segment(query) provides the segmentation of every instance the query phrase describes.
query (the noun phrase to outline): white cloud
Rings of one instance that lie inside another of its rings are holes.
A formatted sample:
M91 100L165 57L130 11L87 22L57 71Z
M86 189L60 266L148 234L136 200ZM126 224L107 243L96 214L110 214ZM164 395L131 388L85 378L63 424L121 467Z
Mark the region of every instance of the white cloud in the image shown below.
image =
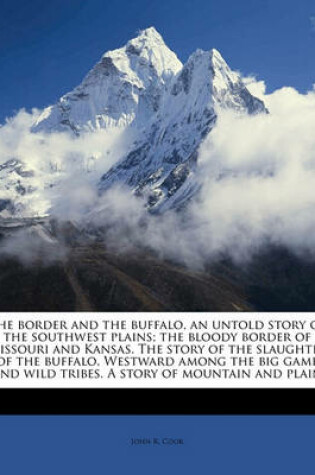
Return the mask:
M154 249L160 256L172 258L191 266L201 267L206 260L227 252L236 260L246 260L262 246L268 243L285 246L299 254L314 255L315 239L315 92L301 94L292 88L285 87L263 97L271 114L255 116L243 116L227 111L221 114L215 129L210 134L200 149L199 178L203 184L202 193L184 214L170 212L158 217L145 216L141 203L134 199L130 208L128 200L129 192L118 190L105 196L107 211L102 217L103 222L111 222L111 232L105 236L115 245L128 242L129 246L145 245Z
M251 94L252 94L256 97L263 100L264 97L266 92L266 85L264 81L262 80L257 80L255 76L253 75L251 76L243 77L243 80Z
M87 208L83 204L89 194L87 190L94 187L102 174L107 172L110 167L126 152L133 138L132 132L121 129L99 130L93 133L87 133L77 137L65 132L63 133L58 132L49 134L39 133L31 133L31 129L40 112L34 109L31 114L22 109L16 116L8 120L0 129L0 165L5 163L9 160L15 159L23 163L26 171L36 171L33 177L22 178L14 173L9 173L5 177L5 172L0 170L0 183L12 184L7 188L1 187L0 199L11 199L19 201L22 214L27 215L35 213L42 214L49 211L57 212L69 218L71 209L75 215ZM35 189L34 193L19 196L16 192L16 186L20 182ZM78 210L74 205L78 201Z
M219 252L227 248L237 257L243 257L266 241L288 246L298 252L305 251L314 252L315 238L315 150L315 96L314 91L304 95L291 88L283 88L265 97L266 104L270 111L270 115L248 116L239 117L232 113L223 113L216 127L201 148L201 176L205 178L201 201L191 210L195 219L207 224L204 239L208 239L208 251Z
M37 199L48 200L55 215L63 219L81 220L88 226L93 225L102 226L107 246L117 247L121 250L130 251L133 247L148 246L162 257L170 257L191 266L201 267L206 260L227 251L237 260L249 259L250 255L266 243L282 244L297 253L314 255L315 237L315 91L301 94L293 88L285 87L267 95L265 84L252 77L246 80L251 92L264 100L270 112L268 115L244 116L225 111L220 117L215 128L201 147L199 163L199 177L203 184L202 193L184 214L169 212L162 216L154 217L146 214L142 201L131 195L130 191L120 187L110 190L101 197L97 195L95 185L100 177L128 148L131 138L119 132L100 132L74 139L66 134L39 135L29 134L29 128L33 118L22 110L14 120L0 128L0 149L1 163L13 155L40 171L38 180L42 180L51 164L58 170L59 181L57 186L48 189L38 184L40 191ZM90 173L82 173L82 168L90 168Z

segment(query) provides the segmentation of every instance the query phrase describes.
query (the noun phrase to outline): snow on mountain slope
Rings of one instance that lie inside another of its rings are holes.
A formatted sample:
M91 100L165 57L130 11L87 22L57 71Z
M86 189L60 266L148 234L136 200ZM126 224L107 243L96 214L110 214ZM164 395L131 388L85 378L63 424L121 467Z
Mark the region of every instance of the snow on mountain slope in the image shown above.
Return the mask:
M232 71L217 50L206 51L198 50L192 54L184 66L167 46L159 33L152 27L143 31L123 47L106 53L75 89L62 97L57 103L45 109L32 127L33 133L67 132L76 140L101 134L123 133L132 131L132 141L125 144L116 162L108 171L104 150L91 150L91 160L100 155L95 182L100 194L117 184L129 185L133 193L144 197L150 211L162 211L169 208L180 208L197 192L200 186L195 176L200 145L215 125L218 115L223 108L247 114L267 113L263 102L250 94L238 73ZM41 170L33 170L30 175L20 176L25 165L18 161L13 166L9 161L0 167L0 180L4 185L0 194L0 215L28 210L28 214L44 213L44 209L49 210L47 199L37 200L45 187L54 187L60 179L60 173L47 163ZM70 162L75 162L79 151L74 148ZM68 173L67 167L60 166L64 175ZM47 176L39 179L44 169ZM36 202L41 203L36 211ZM49 157L43 157L43 162L47 161ZM82 174L87 172L82 167Z
M207 52L197 50L178 74L173 78L170 88L166 91L160 108L156 115L156 119L143 135L142 139L131 152L103 176L100 186L102 190L108 189L115 183L124 183L132 187L138 193L147 196L149 209L161 210L171 206L177 207L195 193L199 185L192 179L197 160L199 146L214 126L221 109L228 108L243 113L253 114L267 112L263 102L252 96L246 88L239 75L230 69L218 51L214 50ZM188 182L183 186L189 176Z
M69 93L62 97L56 105L46 109L35 124L34 131L44 130L45 131L71 129L76 134L83 130L92 130L114 126L124 126L134 123L140 127L146 124L158 109L164 92L173 76L182 68L182 64L177 57L165 44L159 33L152 27L141 32L138 37L128 42L124 47L105 53L101 59L87 75L79 86Z
M28 168L20 160L12 159L0 164L0 218L5 218L14 215L27 215L31 216L44 215L49 205L48 201L42 196L44 183L42 179L40 171L35 171Z

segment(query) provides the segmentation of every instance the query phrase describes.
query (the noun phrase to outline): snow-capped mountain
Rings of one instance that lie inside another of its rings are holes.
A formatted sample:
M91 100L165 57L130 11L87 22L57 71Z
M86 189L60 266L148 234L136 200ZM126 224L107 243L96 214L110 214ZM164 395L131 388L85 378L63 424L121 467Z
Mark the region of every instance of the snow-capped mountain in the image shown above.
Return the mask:
M98 180L100 193L117 184L128 185L133 192L146 198L147 206L153 211L162 211L171 207L181 207L200 187L193 175L198 163L198 151L201 144L214 126L221 110L226 108L249 114L267 113L263 102L250 94L238 73L232 71L217 50L206 51L198 50L192 54L184 66L167 46L159 33L152 27L143 31L122 48L107 52L76 88L61 98L58 103L45 109L32 128L33 133L43 132L47 134L52 132L67 131L75 137L103 130L131 129L135 137L127 152L104 174L100 173ZM19 194L15 183L15 192ZM49 182L54 181L50 175ZM19 184L23 187L19 176Z
M101 59L87 75L79 86L61 98L57 104L44 110L34 127L34 131L64 130L69 128L76 133L85 130L92 130L117 126L122 127L132 124L140 127L146 125L159 109L164 95L172 79L182 68L182 64L177 57L165 44L159 33L153 27L140 32L138 37L128 42L124 47L105 53Z
M31 215L32 217L45 215L50 203L42 196L43 188L43 183L42 178L45 180L41 172L28 168L26 164L17 159L13 158L4 162L0 166L0 218L9 218L12 216L25 216L25 210L27 215Z
M202 142L214 126L221 109L228 108L244 113L254 114L266 111L263 102L252 96L246 88L239 75L230 69L218 51L214 49L208 52L198 50L190 57L185 65L172 79L170 85L167 89L153 120L144 132L133 150L102 177L101 188L106 190L115 183L124 183L132 187L137 192L148 196L148 204L151 209L162 210L163 208L178 207L195 193L199 185L192 177L198 158L198 150Z

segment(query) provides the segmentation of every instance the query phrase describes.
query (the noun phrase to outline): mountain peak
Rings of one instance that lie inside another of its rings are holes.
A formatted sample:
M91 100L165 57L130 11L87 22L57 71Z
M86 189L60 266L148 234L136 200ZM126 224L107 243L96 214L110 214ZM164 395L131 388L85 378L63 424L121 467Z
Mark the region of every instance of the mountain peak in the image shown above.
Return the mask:
M138 31L137 35L120 48L106 52L101 59L74 90L60 98L57 104L46 109L35 124L33 130L71 130L76 134L84 130L94 130L100 128L134 125L141 128L149 122L154 121L156 112L162 113L172 102L172 109L167 112L171 117L174 111L178 114L183 109L194 109L192 115L202 113L205 106L208 108L217 105L244 109L243 98L246 92L239 93L245 88L239 75L230 69L218 50L214 49L204 51L199 49L192 54L184 67L173 51L166 45L161 35L154 26ZM182 91L185 95L178 97ZM171 98L167 93L171 91Z
M44 129L72 130L76 135L82 130L86 130L134 124L145 124L152 118L159 108L165 92L173 78L184 67L176 55L169 49L161 36L153 26L139 32L138 36L130 40L125 46L106 52L101 59L74 90L61 97L57 104L45 110L38 120L34 127L34 131Z
M229 66L221 54L218 50L213 48L208 53L210 56L211 63L214 69L218 69L228 71L231 73L231 70Z
M130 41L134 41L137 39L150 39L164 42L163 38L159 32L157 31L155 27L151 26L143 30L140 30L138 36L132 40Z
M239 74L231 69L216 49L205 51L199 49L192 54L184 66L165 43L162 37L153 26L138 32L137 36L121 47L105 54L75 89L61 97L56 104L44 110L32 130L36 132L70 131L76 135L100 129L130 130L130 143L125 146L123 138L119 159L102 177L99 183L99 190L108 189L116 183L127 185L136 193L146 198L148 208L155 212L178 207L189 200L200 187L195 177L200 145L212 130L222 110L226 109L243 114L267 113L263 102L251 95ZM14 197L20 188L20 175L11 185ZM3 206L11 206L5 200Z
M143 30L140 30L137 35L126 43L126 45L120 48L104 53L103 57L113 56L116 54L120 55L122 51L124 52L137 55L141 55L144 50L153 50L161 48L169 50L168 49L161 35L157 31L154 27L150 27Z
M213 48L210 50L210 54L213 59L215 58L216 59L224 61L224 60L221 54L217 49Z
M151 64L159 77L166 79L177 73L183 66L175 53L168 48L160 34L153 26L140 31L136 37L128 41L126 45L118 49L106 52L103 56L103 58L111 58L119 69L121 63L127 61L129 63L139 63L138 66L142 66L146 64Z

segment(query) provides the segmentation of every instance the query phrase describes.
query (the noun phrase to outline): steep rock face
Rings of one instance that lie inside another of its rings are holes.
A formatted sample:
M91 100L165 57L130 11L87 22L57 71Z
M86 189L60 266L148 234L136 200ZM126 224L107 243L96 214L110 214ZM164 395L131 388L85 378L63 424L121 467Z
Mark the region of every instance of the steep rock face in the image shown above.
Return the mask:
M153 28L148 28L140 33L138 37L128 42L124 47L105 53L101 59L87 75L79 86L61 98L57 104L45 110L35 125L34 131L66 130L70 128L76 134L83 130L92 130L116 126L122 127L134 123L139 126L146 124L158 109L163 95L173 76L182 68L182 64L177 57L165 44L159 33Z
M150 212L161 212L170 208L182 208L200 188L195 172L198 162L199 147L214 126L221 110L228 109L247 114L266 113L264 103L250 94L238 73L232 71L217 50L206 51L198 50L192 54L184 66L165 44L160 34L152 27L141 32L122 48L107 52L87 75L79 86L61 98L58 103L45 109L33 127L33 133L67 131L74 135L92 134L96 130L110 130L132 131L132 143L122 147L123 155L102 177L102 166L98 167L98 175L94 181L98 184L100 194L117 184L129 185L133 193L144 197ZM34 192L40 197L42 182L54 186L60 178L56 170L46 167L46 176L40 181L24 177L20 180L18 168L12 171L9 165L0 174L7 191L0 198L0 208L9 213L17 209L22 210L24 202L31 209L28 198ZM37 213L43 214L45 203ZM43 173L35 169L35 175ZM108 170L105 162L103 170Z
M263 102L252 96L246 88L239 75L231 70L217 50L206 52L198 49L189 59L185 66L174 77L170 86L166 91L155 119L144 135L142 139L132 151L102 177L100 188L105 191L115 183L123 183L132 187L137 193L146 195L148 199L148 208L156 211L171 207L178 207L198 190L198 183L192 178L197 161L199 146L214 126L220 110L228 108L241 113L255 114L267 112Z
M23 210L27 205L30 198L35 192L37 187L35 175L34 171L30 169L23 163L19 160L14 158L0 164L0 186L1 190L0 199L0 217L5 218L23 211Z

